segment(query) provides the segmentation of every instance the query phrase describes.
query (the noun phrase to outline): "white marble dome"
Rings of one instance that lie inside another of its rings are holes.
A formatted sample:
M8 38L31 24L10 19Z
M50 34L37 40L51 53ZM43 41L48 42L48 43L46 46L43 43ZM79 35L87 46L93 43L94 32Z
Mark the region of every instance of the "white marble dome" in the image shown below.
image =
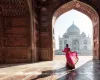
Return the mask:
M80 29L73 23L67 30L67 34L70 35L79 35L80 33Z

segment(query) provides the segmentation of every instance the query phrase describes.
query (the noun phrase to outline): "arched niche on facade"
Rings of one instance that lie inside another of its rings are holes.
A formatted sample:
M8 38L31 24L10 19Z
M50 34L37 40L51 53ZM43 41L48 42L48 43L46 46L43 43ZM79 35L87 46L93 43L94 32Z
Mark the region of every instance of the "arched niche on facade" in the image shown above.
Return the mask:
M57 9L53 15L52 22L52 29L54 27L55 23L55 22L59 16L68 11L74 9L83 13L89 17L91 19L93 27L93 58L96 59L100 59L99 48L99 17L97 12L90 6L82 2L78 1L71 1L63 5L59 8Z
M72 43L72 49L75 50L79 50L79 41L77 40L73 40Z

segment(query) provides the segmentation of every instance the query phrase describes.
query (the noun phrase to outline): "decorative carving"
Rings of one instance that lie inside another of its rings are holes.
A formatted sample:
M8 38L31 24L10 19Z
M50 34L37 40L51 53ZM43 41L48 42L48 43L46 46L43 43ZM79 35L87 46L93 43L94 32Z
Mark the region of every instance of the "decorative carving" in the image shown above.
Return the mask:
M47 21L48 17L49 16L42 16L41 19L41 21Z
M28 35L29 33L28 27L10 27L12 28L6 27L5 30L5 34L8 35Z
M5 47L22 47L20 46L26 47L24 46L28 47L29 45L29 40L27 36L7 36L7 38L4 38L3 42L5 43L3 43Z
M75 9L84 13L92 19L94 23L95 22L96 24L97 20L100 20L96 17L98 17L97 13L91 8L85 4L79 1L72 1L70 2L66 4L65 4L58 9L57 10L54 14L54 16L58 17L57 18L63 13L72 9ZM91 15L89 15L90 13ZM88 10L87 11L87 9L88 9ZM56 12L57 12L57 13L56 14ZM91 14L91 13L92 13L93 14ZM94 17L94 15L95 15L95 16Z
M45 23L41 23L41 26L48 26L48 23L44 22Z
M13 18L12 19L12 26L15 27L19 27L17 26L23 27L27 27L31 24L30 23L29 17L15 17Z
M7 27L11 27L12 25L12 19L10 18L5 18L5 26Z
M42 11L46 11L48 9L46 7L42 7L41 10Z
M49 22L48 17L49 16L42 16L41 19L41 26L46 27L44 26L48 26L48 22L49 24L48 20Z
M22 47L18 48L12 48L6 47L4 51L4 54L7 54L5 56L5 60L10 59L16 59L18 60L21 59L19 60L24 59L28 59L29 50L26 46L26 48L20 48Z
M1 5L2 8L3 16L12 16L25 15L29 15L28 5L26 1L27 0L19 0L21 1L17 0L9 0L11 1L7 0L0 0L0 2L2 6Z
M78 3L76 3L75 7L78 8L80 8L82 6Z

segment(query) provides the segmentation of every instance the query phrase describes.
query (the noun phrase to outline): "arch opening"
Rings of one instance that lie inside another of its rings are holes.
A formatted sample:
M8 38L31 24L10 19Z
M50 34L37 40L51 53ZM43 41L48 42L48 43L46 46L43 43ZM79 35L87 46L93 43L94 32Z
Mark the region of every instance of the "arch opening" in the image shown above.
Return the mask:
M55 12L52 19L52 26L53 30L54 28L55 23L59 16L60 16L66 12L68 12L68 11L73 9L78 11L81 12L86 15L91 19L93 27L93 59L99 59L100 58L99 55L99 26L98 28L99 24L99 17L96 11L90 6L82 2L78 1L72 1L63 5L55 11ZM85 48L86 49L87 49L86 45ZM55 34L51 35L54 36L54 35Z

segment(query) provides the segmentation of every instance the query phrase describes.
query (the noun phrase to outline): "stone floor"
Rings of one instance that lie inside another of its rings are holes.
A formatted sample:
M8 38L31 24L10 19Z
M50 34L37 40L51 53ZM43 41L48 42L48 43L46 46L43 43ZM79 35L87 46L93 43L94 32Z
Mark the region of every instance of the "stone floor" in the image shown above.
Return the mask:
M65 66L66 60L65 61L65 56L61 55L62 56L56 56L54 61L48 61L35 63L25 64L26 63L22 64L12 64L0 65L0 80L100 80L100 61L94 61L92 60L92 56L79 56L79 61L76 65L76 68L73 70L67 70Z

